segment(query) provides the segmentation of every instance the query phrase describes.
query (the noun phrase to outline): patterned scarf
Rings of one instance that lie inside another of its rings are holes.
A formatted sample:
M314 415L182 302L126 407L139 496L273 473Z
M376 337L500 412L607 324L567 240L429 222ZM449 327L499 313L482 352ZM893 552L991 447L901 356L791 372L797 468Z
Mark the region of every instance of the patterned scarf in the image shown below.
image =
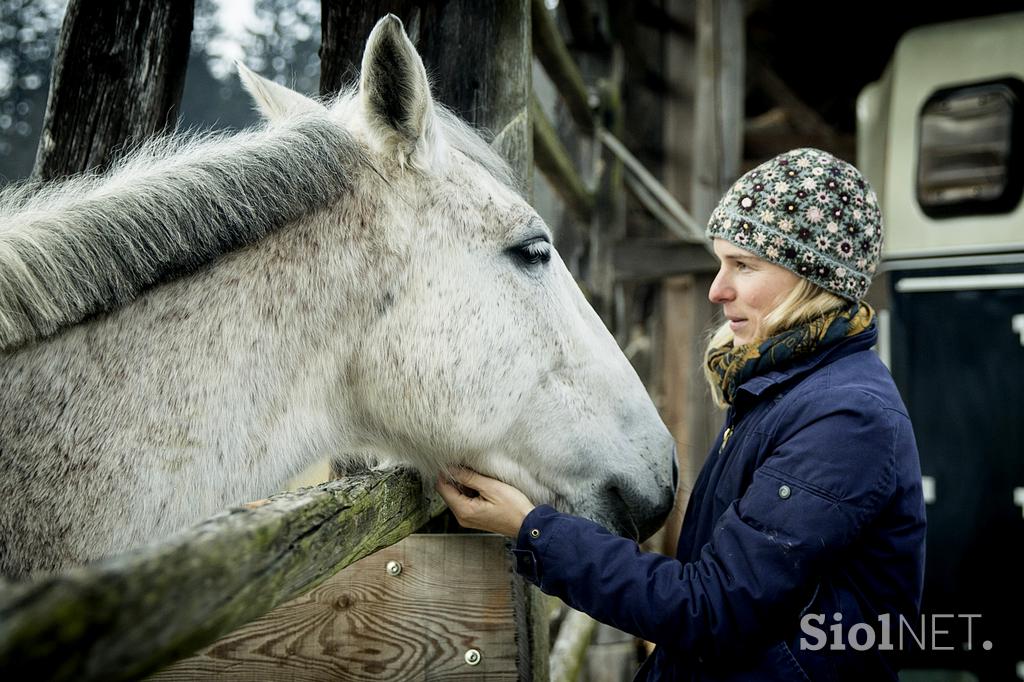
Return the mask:
M783 367L793 361L835 345L845 338L861 333L869 327L874 318L874 311L867 303L855 302L846 307L827 313L804 324L787 330L766 339L757 344L750 344L733 347L731 344L714 349L708 355L707 366L712 375L716 376L723 398L727 404L733 404L737 389L749 379Z

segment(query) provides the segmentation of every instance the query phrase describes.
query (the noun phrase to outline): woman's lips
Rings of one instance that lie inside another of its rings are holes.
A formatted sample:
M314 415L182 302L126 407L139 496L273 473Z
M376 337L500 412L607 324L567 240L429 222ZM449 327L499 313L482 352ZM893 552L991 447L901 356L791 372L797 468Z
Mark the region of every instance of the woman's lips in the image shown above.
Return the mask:
M747 321L746 319L730 319L729 322L730 329L735 332L743 328Z

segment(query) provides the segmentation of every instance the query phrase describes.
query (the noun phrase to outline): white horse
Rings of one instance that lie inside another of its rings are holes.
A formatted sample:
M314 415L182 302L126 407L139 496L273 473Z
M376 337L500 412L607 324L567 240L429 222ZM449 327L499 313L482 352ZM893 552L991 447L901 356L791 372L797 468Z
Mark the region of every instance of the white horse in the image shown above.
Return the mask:
M380 20L367 41L358 88L325 105L243 70L242 79L269 123L263 129L232 136L155 142L102 177L79 178L53 187L15 188L0 200L0 485L0 573L15 577L74 564L139 545L188 526L234 503L265 496L322 456L339 455L412 465L431 480L448 466L462 464L517 485L533 499L594 518L619 532L643 536L659 526L673 502L673 442L643 386L553 249L549 228L511 187L508 169L475 133L432 100L422 62L395 16Z

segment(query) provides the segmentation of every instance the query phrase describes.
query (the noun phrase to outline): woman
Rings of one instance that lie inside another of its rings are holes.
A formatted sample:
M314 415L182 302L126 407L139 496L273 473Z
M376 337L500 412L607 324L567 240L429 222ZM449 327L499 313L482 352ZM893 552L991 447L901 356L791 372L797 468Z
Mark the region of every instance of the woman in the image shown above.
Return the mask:
M707 231L721 264L708 298L722 307L726 321L709 342L705 371L717 402L728 408L724 426L691 492L675 559L641 551L634 542L614 535L590 521L531 504L519 490L469 471L454 472L455 480L479 494L471 498L442 478L437 487L461 523L514 537L517 570L544 591L606 623L657 644L636 678L647 680L896 680L895 667L884 645L903 616L912 624L919 608L923 578L925 519L918 456L908 415L888 371L871 349L877 338L872 309L862 301L880 257L881 219L875 196L856 168L822 151L801 148L776 157L739 178L713 212Z

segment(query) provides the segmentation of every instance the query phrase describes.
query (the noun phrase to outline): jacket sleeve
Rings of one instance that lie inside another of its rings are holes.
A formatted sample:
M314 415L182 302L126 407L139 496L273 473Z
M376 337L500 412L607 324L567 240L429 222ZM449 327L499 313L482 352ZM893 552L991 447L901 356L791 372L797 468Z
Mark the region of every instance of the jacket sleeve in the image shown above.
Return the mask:
M723 656L768 633L776 622L793 622L812 595L822 568L853 542L862 528L876 516L893 492L894 432L900 425L876 400L855 390L801 401L784 415L770 454L755 472L749 488L717 520L711 541L702 548L699 560L685 564L664 555L642 552L635 542L612 534L596 524L540 505L526 517L516 540L516 569L546 592L606 623L652 642L696 655Z

